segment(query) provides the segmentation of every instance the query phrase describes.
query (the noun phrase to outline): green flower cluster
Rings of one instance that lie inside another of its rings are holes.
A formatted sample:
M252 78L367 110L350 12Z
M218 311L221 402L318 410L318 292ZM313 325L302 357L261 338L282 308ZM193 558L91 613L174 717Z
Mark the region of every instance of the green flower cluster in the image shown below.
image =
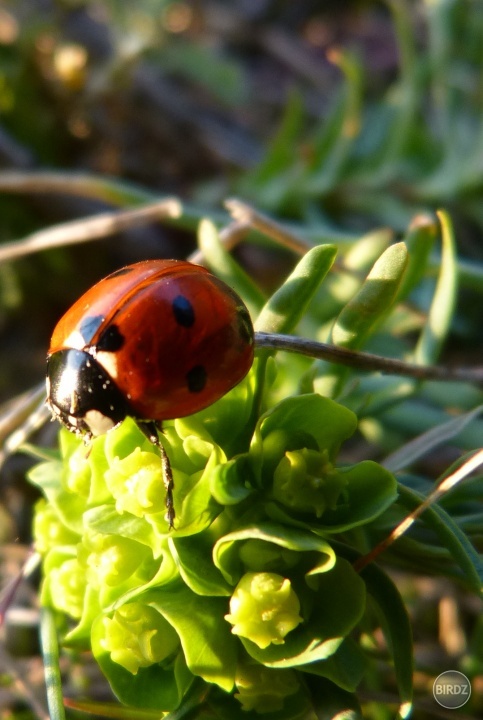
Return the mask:
M195 416L168 423L161 438L173 466L176 528L170 532L165 517L164 492L159 455L130 418L88 447L62 429L59 458L40 464L31 473L31 480L41 487L46 499L38 503L35 524L35 545L43 557L44 578L41 601L71 619L64 644L80 649L91 649L117 697L127 705L166 712L178 708L197 677L223 699L229 715L241 707L247 713L283 713L280 717L294 718L311 706L311 683L322 678L345 691L353 691L365 670L364 657L358 645L349 637L365 610L365 585L348 560L336 553L329 538L372 520L394 501L397 487L391 474L372 461L343 467L335 464L340 446L356 429L356 416L349 410L314 393L280 401L257 420L252 420L255 369L241 384L213 406Z

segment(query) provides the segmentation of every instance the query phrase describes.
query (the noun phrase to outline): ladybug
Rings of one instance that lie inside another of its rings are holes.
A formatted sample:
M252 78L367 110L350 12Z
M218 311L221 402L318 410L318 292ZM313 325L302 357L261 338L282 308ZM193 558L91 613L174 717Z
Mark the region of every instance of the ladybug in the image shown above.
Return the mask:
M86 292L63 316L53 331L47 358L47 403L55 417L71 431L89 440L116 426L127 416L133 416L142 432L160 449L166 490L167 521L172 529L174 518L172 477L168 458L157 433L164 420L190 415L212 404L244 378L253 363L254 337L250 316L243 302L231 288L203 267L185 261L171 260L150 260L127 266L109 275Z

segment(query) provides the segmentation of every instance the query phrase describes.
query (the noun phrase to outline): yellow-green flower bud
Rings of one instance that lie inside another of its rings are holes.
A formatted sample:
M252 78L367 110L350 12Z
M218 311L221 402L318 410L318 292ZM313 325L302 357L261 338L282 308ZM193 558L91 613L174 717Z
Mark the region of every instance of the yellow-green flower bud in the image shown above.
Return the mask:
M303 512L315 512L316 517L321 517L327 508L334 509L345 483L342 475L336 471L329 461L326 452L320 452L304 448L300 450L287 451L275 470L273 489L275 498L284 505Z
M138 446L128 457L120 459L116 457L105 474L106 483L116 502L116 509L119 513L128 512L139 517L149 514L164 512L164 502L165 494L163 486L161 463L160 459L155 453L142 451Z
M263 649L272 644L283 644L286 635L298 625L302 620L299 614L300 604L297 596L291 586L290 580L274 573L246 573L238 584L230 600L230 614L225 615L225 619L233 625L232 632L237 635L247 638Z
M279 711L283 708L284 700L287 696L294 694L299 688L300 684L294 672L290 670L268 668L258 663L238 665L235 680L237 692L235 696L242 706L243 710L248 711L253 710L260 714Z
M133 602L125 605L116 610L112 618L103 618L105 636L101 646L110 653L112 661L122 666L132 674L136 675L139 669L161 662L175 653L179 646L179 639L177 634L170 624L155 610L149 606L138 602Z
M52 505L48 504L43 498L36 503L33 525L33 533L35 541L35 547L36 551L44 555L52 548L57 548L67 545L74 545L78 543L80 538L77 534L68 529L61 521Z
M72 617L77 619L82 616L86 586L86 579L84 570L76 558L71 558L62 563L59 567L52 568L48 577L52 602L55 608L68 614Z
M95 587L99 587L103 585L116 586L123 582L131 576L148 555L152 555L149 548L129 539L116 535L104 535L95 533L95 536L89 538L88 542L91 552L87 554L85 561L88 569L87 574L88 581Z

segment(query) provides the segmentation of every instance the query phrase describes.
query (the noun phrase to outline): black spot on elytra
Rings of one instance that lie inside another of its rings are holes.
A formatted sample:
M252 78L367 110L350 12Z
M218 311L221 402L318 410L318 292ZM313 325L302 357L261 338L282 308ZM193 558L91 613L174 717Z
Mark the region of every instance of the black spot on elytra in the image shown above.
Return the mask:
M187 328L192 327L195 321L195 314L194 309L190 301L184 295L179 295L172 300L172 307L173 313L177 323L182 326Z
M95 334L104 321L105 317L101 315L95 316L88 316L83 319L79 327L79 331L86 345L89 344Z
M101 351L114 352L118 350L123 346L125 339L117 325L111 323L101 335L99 341L96 345L96 350Z
M203 390L205 386L207 378L207 374L204 366L200 365L196 365L188 371L186 376L186 380L189 391L193 393L197 393Z

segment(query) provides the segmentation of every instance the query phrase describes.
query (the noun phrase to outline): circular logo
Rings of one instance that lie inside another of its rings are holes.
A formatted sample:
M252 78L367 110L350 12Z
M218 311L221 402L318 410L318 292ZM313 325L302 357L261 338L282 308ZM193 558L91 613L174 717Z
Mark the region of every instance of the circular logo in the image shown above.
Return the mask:
M463 673L453 670L442 672L435 680L433 686L433 695L436 701L443 707L447 709L456 709L462 707L469 699L471 695L471 684L469 680Z

